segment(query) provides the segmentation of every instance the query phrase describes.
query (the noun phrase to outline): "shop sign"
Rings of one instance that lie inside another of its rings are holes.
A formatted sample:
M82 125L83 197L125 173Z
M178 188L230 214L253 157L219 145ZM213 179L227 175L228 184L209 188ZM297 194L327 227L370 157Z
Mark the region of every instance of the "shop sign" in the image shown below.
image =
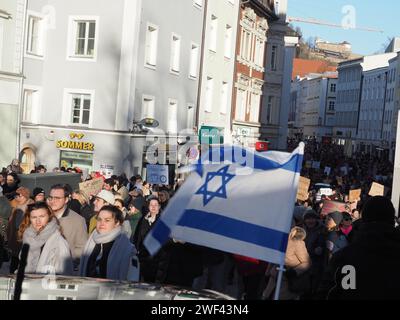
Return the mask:
M210 126L203 126L200 128L199 135L199 139L201 144L223 144L224 142L224 135L223 128L214 127Z
M59 148L70 149L81 150L90 151L94 151L94 144L89 142L76 141L58 140L56 143L56 147Z
M146 167L147 176L146 180L151 184L157 184L168 185L169 183L169 169L168 165L152 165L148 164Z
M82 153L73 152L63 151L62 153L62 157L65 158L72 160L84 160L91 161L93 160L93 156L92 154Z

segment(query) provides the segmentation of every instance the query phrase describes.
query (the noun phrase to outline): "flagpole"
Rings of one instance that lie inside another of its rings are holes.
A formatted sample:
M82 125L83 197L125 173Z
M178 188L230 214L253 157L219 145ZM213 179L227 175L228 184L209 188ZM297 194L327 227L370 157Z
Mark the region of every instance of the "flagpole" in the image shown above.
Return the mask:
M280 293L282 281L283 273L285 270L283 265L282 264L276 269L280 272L278 272L277 284L276 284L274 300L279 300Z

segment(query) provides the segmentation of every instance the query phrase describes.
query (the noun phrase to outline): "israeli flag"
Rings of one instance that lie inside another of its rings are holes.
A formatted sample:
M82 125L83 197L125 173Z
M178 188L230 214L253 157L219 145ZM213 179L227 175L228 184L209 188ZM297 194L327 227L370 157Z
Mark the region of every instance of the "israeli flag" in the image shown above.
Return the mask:
M171 238L278 264L284 264L285 255L297 191L304 151L304 143L301 142L298 148L292 154L288 153L272 151L261 153L235 146L214 148L210 149L208 153L196 166L196 171L192 173L171 200L155 226L149 233L144 242L145 246L152 255L156 253L167 240Z

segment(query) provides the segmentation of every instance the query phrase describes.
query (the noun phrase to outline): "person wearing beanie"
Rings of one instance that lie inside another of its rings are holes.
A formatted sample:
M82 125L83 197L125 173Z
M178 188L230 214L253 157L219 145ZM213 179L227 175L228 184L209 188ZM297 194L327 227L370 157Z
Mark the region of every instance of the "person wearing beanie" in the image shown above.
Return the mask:
M44 189L40 188L41 187L36 187L33 191L33 198L34 202L44 202L45 200L45 193Z
M378 196L368 199L362 209L362 222L351 243L346 247L334 254L327 269L324 279L319 291L322 298L346 300L386 300L399 298L400 279L398 276L398 270L400 270L400 231L395 228L394 223L394 209L390 199ZM351 290L347 290L341 286L335 285L347 281L343 278L349 279L349 273L343 272L343 266L352 266L353 273L356 273L352 279L354 286Z

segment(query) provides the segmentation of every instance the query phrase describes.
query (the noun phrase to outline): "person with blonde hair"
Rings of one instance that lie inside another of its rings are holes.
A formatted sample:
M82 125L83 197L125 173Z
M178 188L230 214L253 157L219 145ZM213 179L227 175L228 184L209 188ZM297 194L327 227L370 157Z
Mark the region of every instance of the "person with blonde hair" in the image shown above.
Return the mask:
M62 234L61 228L58 221L50 207L44 202L38 202L28 205L27 211L18 231L18 236L23 244L28 244L29 248L25 273L29 273L71 275L73 274L73 263L70 248L68 243Z
M296 226L292 228L288 238L288 243L285 258L285 267L286 271L282 280L279 300L296 300L300 298L301 294L308 290L311 285L311 279L306 276L306 272L311 268L311 260L308 254L304 240L306 237L306 231L302 228ZM278 274L276 265L270 265L266 273L270 278L267 287L264 292L263 298L270 298L276 286L277 276Z

